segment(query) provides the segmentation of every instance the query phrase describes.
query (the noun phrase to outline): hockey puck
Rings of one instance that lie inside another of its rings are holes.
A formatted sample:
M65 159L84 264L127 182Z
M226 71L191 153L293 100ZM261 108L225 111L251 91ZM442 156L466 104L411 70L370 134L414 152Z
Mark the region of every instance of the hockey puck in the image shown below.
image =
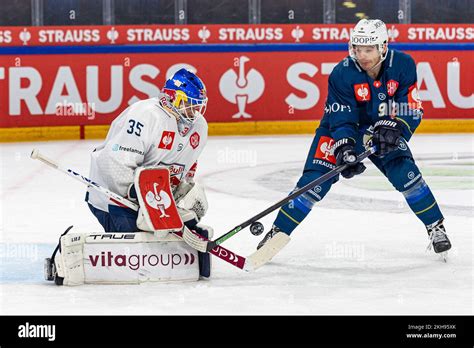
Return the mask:
M261 235L264 231L264 227L262 223L259 222L255 222L251 224L250 229L250 230L253 235L257 236Z

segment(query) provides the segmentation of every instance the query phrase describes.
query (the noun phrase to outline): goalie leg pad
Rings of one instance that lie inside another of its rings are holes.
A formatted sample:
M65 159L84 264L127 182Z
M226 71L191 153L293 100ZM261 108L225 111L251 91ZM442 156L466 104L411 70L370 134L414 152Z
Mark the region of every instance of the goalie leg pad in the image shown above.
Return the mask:
M148 232L139 232L135 233L79 233L71 234L61 237L61 254L56 255L55 260L58 276L64 279L62 285L99 284L137 284L145 282L195 281L199 279L199 264L197 251L190 247L179 238L173 235L169 235L165 238L158 238Z

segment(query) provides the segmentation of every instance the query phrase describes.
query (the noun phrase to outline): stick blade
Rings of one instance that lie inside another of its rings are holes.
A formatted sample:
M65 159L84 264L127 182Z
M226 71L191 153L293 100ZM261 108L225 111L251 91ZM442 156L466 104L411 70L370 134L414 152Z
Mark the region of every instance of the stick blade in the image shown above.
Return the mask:
M36 159L38 158L39 150L35 148L36 149L33 149L30 155L30 156L32 159Z
M208 241L203 240L198 234L194 232L187 228L184 228L182 236L183 239L188 245L201 252L207 252L207 247Z
M286 234L282 232L278 233L266 243L262 247L246 258L245 270L249 271L253 271L259 268L270 261L290 240L290 237Z

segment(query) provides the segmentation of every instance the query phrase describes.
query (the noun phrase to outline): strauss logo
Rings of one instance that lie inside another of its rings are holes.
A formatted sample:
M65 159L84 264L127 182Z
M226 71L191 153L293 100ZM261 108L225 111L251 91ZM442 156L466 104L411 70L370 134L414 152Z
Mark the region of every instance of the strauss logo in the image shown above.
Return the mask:
M25 28L20 32L19 37L20 39L23 43L23 45L28 45L28 42L31 38L31 33Z
M170 135L167 135L163 137L162 141L166 148L167 147L172 143L173 139Z
M210 31L206 28L208 27L204 26L199 30L198 35L200 39L201 37L202 42L205 43L207 42L207 40L210 36Z
M295 42L300 42L300 39L304 36L304 32L298 25L296 28L292 30L291 35L295 40Z
M170 197L165 190L160 189L160 184L155 182L153 185L153 191L148 191L145 197L147 204L153 208L159 210L161 214L160 218L169 217L171 216L166 213L166 209L170 207L172 202Z
M367 88L366 87L362 87L357 90L357 92L358 96L362 98L363 101L367 100L366 97L368 96L368 92L369 93Z
M111 44L115 44L115 39L116 41L119 35L117 31L113 26L107 33L106 35L109 40L110 40Z
M328 141L330 142L324 142L320 147L320 149L324 154L323 160L329 160L329 156L334 156L334 150L333 145L334 141L332 140Z
M232 69L227 70L222 76L219 82L219 88L222 95L226 100L238 106L238 112L231 117L234 118L251 118L252 116L245 112L246 105L255 101L262 95L265 87L265 82L263 76L256 70L252 68L245 74L245 63L251 60L245 56L240 56L238 63L239 70L238 74Z

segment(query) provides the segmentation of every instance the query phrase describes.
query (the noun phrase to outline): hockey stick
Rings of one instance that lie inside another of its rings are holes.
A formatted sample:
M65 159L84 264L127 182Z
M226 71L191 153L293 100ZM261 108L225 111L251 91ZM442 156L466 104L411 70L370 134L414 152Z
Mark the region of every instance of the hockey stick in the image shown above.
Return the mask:
M138 211L139 205L99 185L88 178L71 169L60 166L58 163L42 155L37 149L33 149L30 158L38 160L74 178L84 184L95 189L111 198L112 200L121 204L135 211ZM225 248L216 245L209 253L225 261L238 268L249 271L254 269L253 262L247 262L246 258L235 253ZM183 232L175 232L174 234L183 239ZM203 238L196 236L196 239ZM186 231L189 229L183 229Z
M197 235L187 231L183 232L183 239L191 246L199 251L204 252L211 250L239 232L248 226L258 221L258 220L284 205L295 198L318 185L323 183L339 174L349 166L348 163L335 168L304 186L271 206L263 211L247 220L213 241L206 241L199 239ZM354 163L360 162L377 151L375 147L371 147L357 157L353 156L349 160Z

